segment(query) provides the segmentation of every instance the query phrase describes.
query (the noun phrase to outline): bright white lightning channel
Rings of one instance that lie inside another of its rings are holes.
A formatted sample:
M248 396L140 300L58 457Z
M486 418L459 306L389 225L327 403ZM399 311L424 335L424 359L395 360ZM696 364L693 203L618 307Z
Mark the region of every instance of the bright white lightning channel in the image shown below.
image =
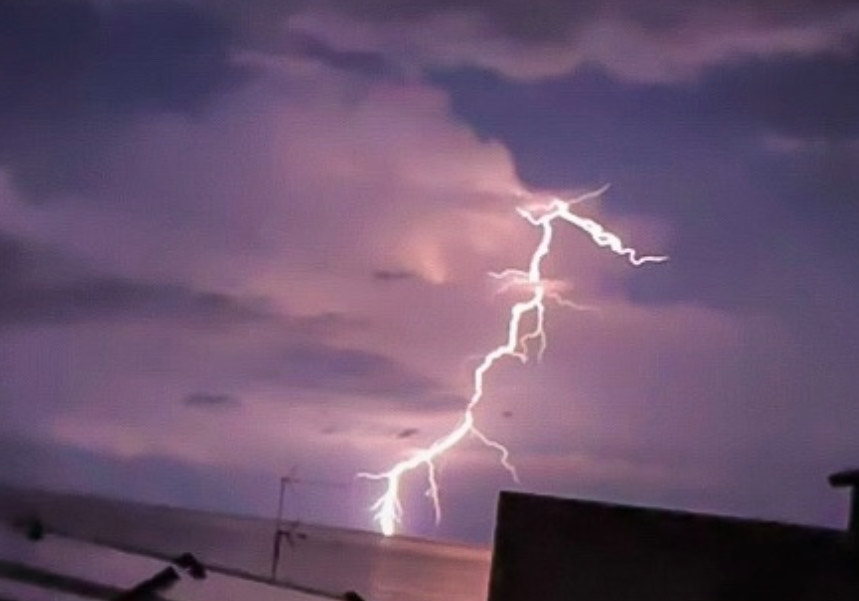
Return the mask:
M485 377L497 361L505 357L513 357L524 363L528 358L528 344L536 340L538 344L538 358L546 349L546 336L544 325L547 298L565 305L573 305L558 293L552 281L544 279L541 273L542 261L549 255L554 232L554 224L558 220L574 225L587 234L595 244L625 258L634 266L665 261L668 257L640 255L633 249L625 246L620 238L592 219L582 217L571 211L571 205L600 196L605 191L605 187L567 201L555 197L546 203L526 208L518 207L516 212L530 224L540 230L540 239L531 257L527 270L509 269L489 275L506 283L530 290L530 297L511 306L505 342L485 354L473 373L472 394L457 425L449 432L426 447L416 451L408 458L397 463L388 471L380 473L360 473L357 477L387 482L385 491L371 507L384 536L393 536L404 512L399 496L402 478L408 473L423 466L427 469L428 494L434 506L436 522L441 519L441 509L434 461L470 434L486 445L499 452L501 463L518 482L517 469L509 462L509 450L500 443L489 438L476 427L474 410L483 398ZM534 325L523 333L523 320L530 317Z

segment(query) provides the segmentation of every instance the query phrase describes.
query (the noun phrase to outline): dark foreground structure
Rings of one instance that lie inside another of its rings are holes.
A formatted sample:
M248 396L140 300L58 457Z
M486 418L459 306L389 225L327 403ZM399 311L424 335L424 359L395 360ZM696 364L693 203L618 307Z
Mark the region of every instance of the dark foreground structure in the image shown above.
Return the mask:
M857 533L857 500L854 492L851 528L847 531L608 504L505 492L500 496L488 601L859 601L859 537ZM829 480L835 486L857 486L859 471L838 473Z

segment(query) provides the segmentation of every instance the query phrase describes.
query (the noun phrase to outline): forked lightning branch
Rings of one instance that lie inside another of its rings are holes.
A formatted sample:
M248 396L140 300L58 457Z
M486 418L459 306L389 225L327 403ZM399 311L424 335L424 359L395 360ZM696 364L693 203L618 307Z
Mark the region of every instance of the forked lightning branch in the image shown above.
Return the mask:
M572 210L572 205L601 196L606 187L569 200L554 197L547 202L517 208L517 213L529 224L539 230L539 241L525 269L508 269L490 275L507 283L529 291L529 297L510 306L505 338L502 343L485 354L474 371L471 396L457 424L447 433L426 447L418 450L386 471L379 473L359 473L359 477L384 482L385 491L371 507L383 534L387 536L393 535L402 519L403 507L399 496L403 478L412 471L424 469L428 485L428 495L433 504L436 521L441 520L441 508L434 461L470 435L499 453L500 462L518 482L517 471L509 460L509 451L504 445L486 436L476 425L474 410L483 399L486 377L501 359L509 357L526 363L532 346L536 343L538 356L545 352L547 339L544 326L548 300L566 305L570 302L560 296L550 280L544 279L541 269L544 259L550 255L556 224L560 222L574 226L588 235L594 244L624 258L634 266L665 261L667 257L661 256L640 255L633 249L624 245L619 237L594 220L580 216Z

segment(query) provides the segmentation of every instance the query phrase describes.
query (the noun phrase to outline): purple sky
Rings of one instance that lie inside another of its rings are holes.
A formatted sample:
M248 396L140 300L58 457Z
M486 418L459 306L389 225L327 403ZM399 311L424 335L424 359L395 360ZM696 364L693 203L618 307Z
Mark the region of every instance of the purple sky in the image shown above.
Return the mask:
M519 189L573 194L611 183L605 197L582 208L644 252L670 254L670 263L636 269L592 245L575 228L560 228L547 276L570 282L569 295L598 312L552 308L548 349L542 364L506 362L492 373L479 417L486 433L509 445L524 490L833 525L844 522L844 497L826 486L827 473L859 461L859 252L859 8L850 0L568 2L564 0L166 1L0 0L0 452L3 480L231 511L272 513L279 476L294 467L307 478L350 483L342 490L296 485L289 511L301 518L371 528L369 505L382 486L353 480L355 472L381 470L452 428L470 391L470 373L481 355L503 341L511 293L500 293L487 271L526 266L537 233L514 213ZM444 520L435 528L422 472L406 480L406 533L486 542L499 488L514 487L492 451L471 440L439 462Z

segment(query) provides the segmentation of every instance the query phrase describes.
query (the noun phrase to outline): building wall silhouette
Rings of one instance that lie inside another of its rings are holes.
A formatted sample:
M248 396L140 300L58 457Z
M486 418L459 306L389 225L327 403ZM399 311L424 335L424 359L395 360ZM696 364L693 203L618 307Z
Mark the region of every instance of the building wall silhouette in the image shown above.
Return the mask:
M750 520L506 492L500 495L488 601L834 601L859 600L859 564L851 535L844 531Z

